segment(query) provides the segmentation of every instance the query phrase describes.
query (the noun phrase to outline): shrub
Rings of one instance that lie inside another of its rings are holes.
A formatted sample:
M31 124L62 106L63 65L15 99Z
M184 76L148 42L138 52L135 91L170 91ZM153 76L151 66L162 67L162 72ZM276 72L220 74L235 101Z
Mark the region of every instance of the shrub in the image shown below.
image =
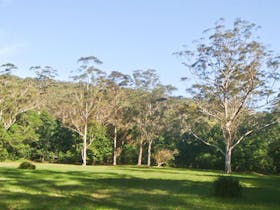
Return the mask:
M19 166L18 168L21 169L34 169L37 167L35 165L31 163L26 161L27 162L22 162Z
M0 161L6 161L4 160L8 159L9 154L7 150L5 148L1 147L1 144L0 146Z
M239 180L233 177L229 176L220 176L214 183L215 195L222 197L236 197L241 196L242 187L240 184Z
M157 151L154 157L157 163L157 165L158 167L164 165L168 165L170 161L174 159L174 155L178 153L177 151L173 151L168 149L162 149Z

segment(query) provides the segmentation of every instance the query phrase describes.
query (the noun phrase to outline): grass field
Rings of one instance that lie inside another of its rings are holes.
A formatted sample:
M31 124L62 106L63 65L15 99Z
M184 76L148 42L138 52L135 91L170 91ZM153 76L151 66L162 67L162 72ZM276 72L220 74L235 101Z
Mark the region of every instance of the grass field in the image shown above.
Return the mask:
M181 169L163 168L141 168L125 166L89 166L85 167L70 165L44 164L36 164L37 170L27 170L17 169L18 163L0 163L0 209L55 209L59 210L66 209L79 209L83 210L90 209L204 209L273 209L280 209L280 177L254 174L235 174L241 181L242 185L245 187L241 198L228 199L218 198L213 195L212 181L216 179L222 173L217 172Z

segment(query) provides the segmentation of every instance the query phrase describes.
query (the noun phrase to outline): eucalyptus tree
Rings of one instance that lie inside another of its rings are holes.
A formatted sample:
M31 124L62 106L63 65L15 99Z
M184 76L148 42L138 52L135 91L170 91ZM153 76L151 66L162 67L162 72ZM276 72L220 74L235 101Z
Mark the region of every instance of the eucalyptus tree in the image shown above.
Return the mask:
M133 72L134 86L135 91L131 94L133 94L132 105L134 109L134 115L133 117L136 124L140 131L139 149L138 158L138 165L142 164L143 145L145 141L148 145L147 150L148 155L147 160L147 165L150 166L151 164L151 159L152 145L155 139L159 137L164 127L164 123L163 119L164 111L167 108L165 103L168 97L168 93L172 92L174 88L171 86L164 86L160 84L159 77L155 70L148 69L144 71L140 70Z
M63 90L67 93L65 94L60 102L59 114L66 126L80 135L83 139L83 145L81 153L82 157L83 165L84 167L86 165L87 157L87 149L92 143L92 139L88 139L89 127L90 123L93 122L99 121L102 119L103 111L101 107L103 98L104 84L105 73L94 66L102 63L99 59L93 56L88 57L82 57L77 62L81 64L76 73L77 74L72 77L74 81L74 87L68 85L68 90Z
M38 87L42 93L46 92L48 87L53 83L56 76L58 76L57 71L57 70L50 66L43 66L45 67L39 66L33 66L29 68L31 69L29 70L34 71L34 72L36 76L37 77L35 77L38 82Z
M17 66L13 65L15 64L9 63L5 63L7 64L2 64L0 67L0 75L10 75L12 72L13 71L17 69Z
M199 136L199 131L196 131L193 125L196 125L194 118L188 127L194 137L207 145L214 147L225 157L225 173L231 173L231 158L232 150L245 139L249 135L274 123L275 121L263 124L257 121L252 121L250 115L254 115L256 111L267 106L274 92L273 87L274 81L280 78L277 70L279 63L279 57L274 56L272 51L269 50L257 39L256 32L259 27L254 24L243 20L237 19L234 23L232 28L227 28L222 20L217 22L214 28L206 30L205 33L210 35L196 42L195 50L191 50L187 49L176 54L185 58L184 63L193 76L193 85L190 92L193 94L195 103L201 115L206 115L209 123L220 125L224 147L223 149L217 141L209 141ZM250 125L247 130L241 130L241 125L246 123ZM196 119L201 121L201 116Z
M119 154L117 146L118 140L118 130L121 128L127 128L128 122L127 124L127 119L124 118L125 109L128 107L128 101L126 88L131 84L131 80L130 76L117 71L113 71L107 78L107 101L108 109L107 113L108 115L107 119L107 123L110 123L113 127L114 132L113 133L113 165L117 165L117 157L121 154Z
M35 85L38 90L39 94L37 109L41 111L46 110L51 111L53 107L53 103L54 105L57 98L56 93L58 92L56 87L58 83L55 80L56 76L58 76L57 70L50 66L31 66L29 70L35 73Z
M38 92L35 87L33 79L21 79L15 76L11 75L13 70L18 68L14 65L9 63L0 66L0 71L1 75L0 76L0 121L3 126L7 131L16 121L16 117L20 114L29 110L36 108L38 100Z
M159 81L159 77L156 72L155 70L149 69L147 70L138 70L133 72L133 79L134 91L130 94L131 100L132 110L133 114L132 118L134 122L139 129L139 133L140 135L138 145L139 143L138 161L137 165L141 165L142 163L143 147L144 142L147 140L148 119L150 112L150 99L151 101L150 93L153 89L156 86L160 84Z
M148 155L147 160L147 166L150 166L151 164L152 146L155 140L159 138L168 125L167 121L164 120L165 114L165 113L168 109L167 102L169 96L166 93L167 87L163 86L159 86L154 88L148 97L148 101L145 118L145 126L143 130L144 135L145 135L148 146L147 151Z

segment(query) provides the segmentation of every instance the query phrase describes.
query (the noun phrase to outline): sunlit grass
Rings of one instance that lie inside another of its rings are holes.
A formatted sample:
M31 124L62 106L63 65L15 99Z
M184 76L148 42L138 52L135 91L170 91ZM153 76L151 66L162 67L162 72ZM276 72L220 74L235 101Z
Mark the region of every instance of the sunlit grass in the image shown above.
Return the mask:
M74 165L46 164L36 164L36 170L28 170L16 169L20 162L13 162L9 163L0 163L0 209L93 209L280 209L280 176L269 176L254 174L234 174L240 179L242 184L245 187L242 198L226 199L218 198L213 195L213 191L212 182L223 173L214 171L194 170L166 168L151 168L127 166L89 166L85 167Z

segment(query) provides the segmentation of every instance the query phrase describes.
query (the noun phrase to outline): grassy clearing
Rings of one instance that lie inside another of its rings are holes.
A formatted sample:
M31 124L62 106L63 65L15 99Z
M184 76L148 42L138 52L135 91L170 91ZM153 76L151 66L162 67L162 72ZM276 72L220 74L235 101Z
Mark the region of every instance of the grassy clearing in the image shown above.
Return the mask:
M15 162L13 163L0 163L0 209L55 209L59 210L66 209L174 209L256 209L280 209L280 176L267 176L254 174L234 174L240 179L243 186L245 186L242 198L228 199L217 198L213 196L212 181L221 174L217 172L193 170L164 168L141 168L125 166L89 166L85 167L70 165L42 164L36 164L37 170L24 170L15 168L20 164Z

